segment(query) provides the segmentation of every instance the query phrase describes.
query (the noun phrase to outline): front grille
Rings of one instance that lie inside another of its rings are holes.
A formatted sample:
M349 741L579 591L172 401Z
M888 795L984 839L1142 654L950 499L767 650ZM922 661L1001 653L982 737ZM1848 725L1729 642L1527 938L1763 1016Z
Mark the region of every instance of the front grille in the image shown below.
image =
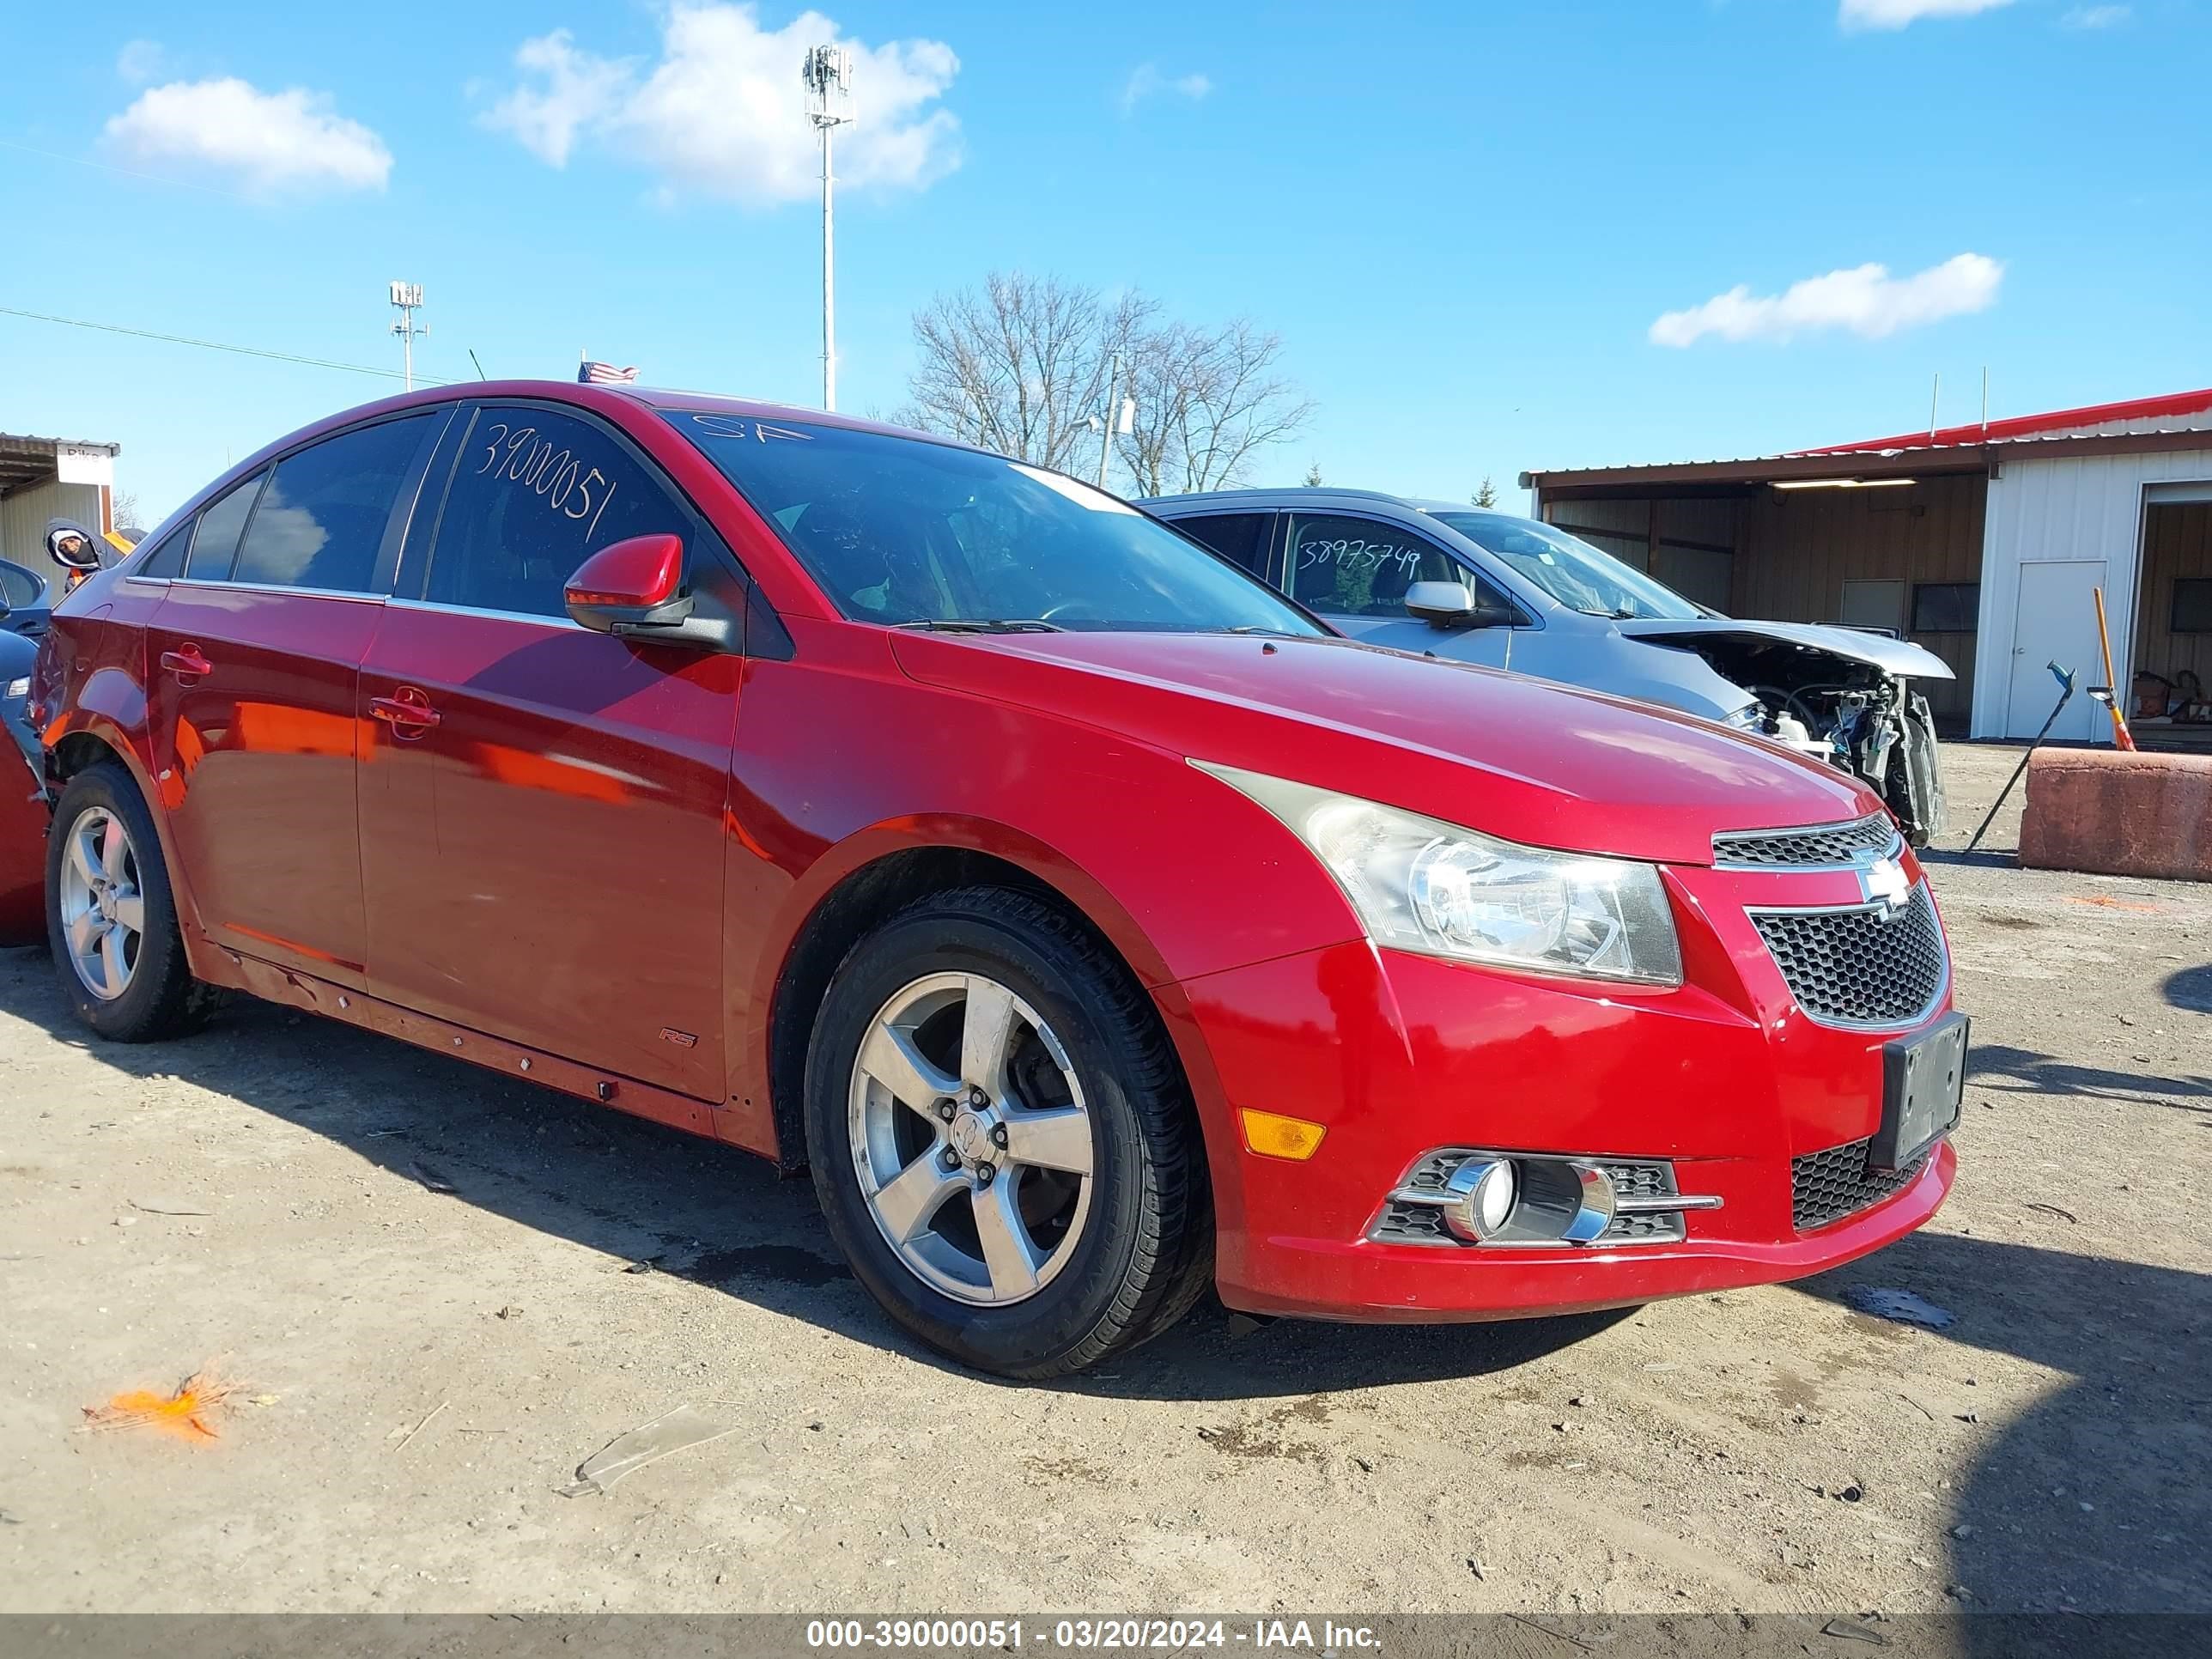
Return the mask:
M1892 914L1885 905L1796 911L1753 911L1752 919L1798 1004L1809 1017L1826 1024L1867 1026L1908 1024L1930 1011L1946 983L1947 963L1940 925L1924 884L1916 885L1901 913Z
M1815 1230L1869 1207L1905 1188L1924 1168L1929 1154L1923 1153L1905 1168L1893 1171L1870 1171L1868 1167L1869 1139L1792 1158L1792 1225L1800 1232Z
M1877 813L1851 823L1825 826L1716 834L1712 842L1717 865L1740 866L1820 866L1865 863L1895 850L1899 838L1896 824L1887 813Z

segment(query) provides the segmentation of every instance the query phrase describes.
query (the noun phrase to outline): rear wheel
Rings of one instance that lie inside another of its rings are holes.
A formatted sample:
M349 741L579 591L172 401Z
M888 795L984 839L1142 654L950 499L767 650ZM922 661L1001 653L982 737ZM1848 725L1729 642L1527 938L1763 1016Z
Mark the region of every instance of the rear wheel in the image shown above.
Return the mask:
M111 761L86 769L69 781L57 808L47 848L46 901L48 934L60 981L79 1018L101 1036L122 1042L150 1041L182 1035L203 1024L216 999L215 990L192 979L186 966L173 895L153 819L135 781L123 767Z
M809 1057L805 1109L812 1175L833 1237L861 1281L901 1325L930 1345L980 1369L1028 1378L1061 1375L1153 1335L1186 1312L1211 1279L1211 1195L1182 1077L1147 1000L1115 959L1068 916L1025 894L983 887L938 896L902 912L854 948L834 979L817 1020Z

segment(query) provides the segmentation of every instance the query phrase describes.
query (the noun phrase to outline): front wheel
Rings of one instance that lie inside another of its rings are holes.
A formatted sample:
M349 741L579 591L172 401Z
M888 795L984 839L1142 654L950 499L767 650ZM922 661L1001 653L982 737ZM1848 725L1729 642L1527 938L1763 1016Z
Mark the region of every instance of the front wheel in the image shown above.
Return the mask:
M48 937L62 987L79 1018L102 1037L122 1042L151 1041L185 1034L204 1023L216 1000L216 991L191 978L185 959L173 893L152 816L131 775L111 761L88 768L70 780L57 806L48 842L46 884Z
M1024 893L981 887L937 896L901 913L856 946L832 980L809 1052L805 1104L812 1177L834 1239L857 1276L894 1319L927 1344L981 1370L1030 1379L1071 1372L1157 1334L1185 1313L1211 1278L1211 1196L1187 1090L1166 1037L1145 994L1102 945L1066 915Z

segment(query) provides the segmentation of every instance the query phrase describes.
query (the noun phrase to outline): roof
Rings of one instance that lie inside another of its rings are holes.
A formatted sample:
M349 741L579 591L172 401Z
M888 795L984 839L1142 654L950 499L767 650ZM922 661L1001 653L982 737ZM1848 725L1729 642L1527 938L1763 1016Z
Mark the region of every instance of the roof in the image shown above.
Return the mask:
M1908 478L1923 475L1986 471L2007 459L2212 447L2212 388L1911 433L1832 446L1739 459L1522 472L1522 486L1553 490L1620 489L1639 483L1726 488L1808 478Z
M1792 452L1796 455L1838 454L1947 447L2062 434L2085 434L2100 428L2109 431L2197 429L2212 423L2212 388L2094 405Z
M52 479L56 475L58 452L64 447L101 452L112 457L119 452L119 445L21 434L0 434L0 495Z

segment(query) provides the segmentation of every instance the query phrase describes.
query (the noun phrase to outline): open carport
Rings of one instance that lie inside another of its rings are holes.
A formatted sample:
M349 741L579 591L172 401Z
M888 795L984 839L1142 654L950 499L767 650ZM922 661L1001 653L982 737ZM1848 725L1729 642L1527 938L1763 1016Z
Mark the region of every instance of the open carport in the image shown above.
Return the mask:
M2114 678L2124 695L2139 669L2173 684L2212 671L2212 389L1741 459L1523 472L1538 514L1714 607L1739 616L1880 629L1923 644L1954 668L1954 684L1923 687L1942 726L1979 737L2032 737L2055 697L2047 662L2075 669L2084 686L2104 680L2091 590L2102 588L2109 613ZM2099 735L2097 705L2079 696L2053 735L2084 740ZM2186 742L2191 728L2152 723L2139 736Z

